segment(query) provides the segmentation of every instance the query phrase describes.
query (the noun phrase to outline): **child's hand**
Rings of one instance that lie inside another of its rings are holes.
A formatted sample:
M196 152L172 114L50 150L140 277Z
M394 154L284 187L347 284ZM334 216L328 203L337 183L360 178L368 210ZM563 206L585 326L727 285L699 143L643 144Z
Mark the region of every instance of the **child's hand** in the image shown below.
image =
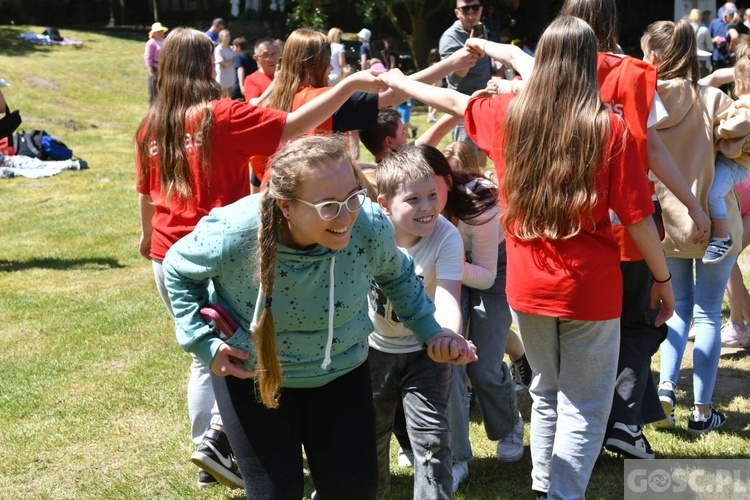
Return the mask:
M440 362L445 362L457 365L465 365L478 359L476 355L476 348L472 343L456 333L445 331L434 336L427 341L428 347L428 355L433 361Z
M675 300L671 280L664 283L654 283L651 290L651 308L656 309L658 305L660 308L658 314L653 324L658 327L665 323L674 313Z
M481 57L485 55L484 48L487 42L487 40L483 38L470 37L465 43L464 48L468 50L473 54L474 54L478 57Z
M382 81L377 71L369 70L361 71L355 73L344 80L345 81L355 85L358 90L369 93L378 93L387 90L388 86Z
M711 223L710 219L702 209L698 209L698 210L688 213L697 226L696 236L692 239L695 244L702 244L708 241L710 233Z
M380 81L381 81L389 87L399 90L399 83L409 79L397 67L386 72L380 74L379 77Z
M454 65L454 71L466 70L472 68L476 63L479 58L483 56L483 53L479 50L470 49L468 41L464 48L462 48L457 50L448 57ZM473 39L477 41L482 39Z
M211 362L210 368L212 372L221 377L225 377L230 375L242 379L254 378L256 372L247 370L243 367L243 361L249 357L248 353L240 349L230 346L229 344L223 343L219 348Z

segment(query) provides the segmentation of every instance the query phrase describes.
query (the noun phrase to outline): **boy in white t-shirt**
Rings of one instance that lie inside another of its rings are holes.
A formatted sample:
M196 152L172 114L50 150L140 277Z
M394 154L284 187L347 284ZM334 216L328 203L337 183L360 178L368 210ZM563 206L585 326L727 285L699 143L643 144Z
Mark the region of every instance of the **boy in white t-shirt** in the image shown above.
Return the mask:
M409 437L414 453L414 498L452 498L452 464L447 410L452 374L452 365L432 361L418 341L396 316L384 295L374 286L369 297L370 316L375 328L369 339L370 350L368 361L371 372L376 419L376 432L379 474L378 499L384 498L389 486L389 447L394 418L399 401L403 404ZM435 318L444 329L459 333L462 325L460 307L461 283L463 271L463 244L457 229L440 214L437 186L432 169L417 151L408 149L386 158L376 172L379 204L393 223L397 245L413 258L417 275L421 278L427 294L434 300L436 308Z

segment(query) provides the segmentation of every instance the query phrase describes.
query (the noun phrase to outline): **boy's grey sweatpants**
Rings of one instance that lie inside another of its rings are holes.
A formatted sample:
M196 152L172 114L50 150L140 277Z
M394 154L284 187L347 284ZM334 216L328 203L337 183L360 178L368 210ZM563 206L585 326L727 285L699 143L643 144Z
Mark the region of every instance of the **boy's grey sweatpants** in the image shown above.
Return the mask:
M583 499L593 467L600 453L612 402L618 359L620 328L619 318L605 321L589 321L567 320L512 311L513 317L522 337L528 360L534 374L530 390L533 401L532 405L530 438L532 461L532 490L547 492L549 499Z

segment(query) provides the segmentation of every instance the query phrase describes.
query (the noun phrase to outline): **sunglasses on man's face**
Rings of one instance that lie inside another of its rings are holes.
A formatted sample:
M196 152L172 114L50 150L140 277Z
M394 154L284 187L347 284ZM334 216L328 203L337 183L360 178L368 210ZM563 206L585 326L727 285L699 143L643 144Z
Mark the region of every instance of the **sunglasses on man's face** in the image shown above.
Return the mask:
M482 4L471 4L473 5L469 5L458 7L458 9L464 14L468 14L470 11L477 12L482 8Z

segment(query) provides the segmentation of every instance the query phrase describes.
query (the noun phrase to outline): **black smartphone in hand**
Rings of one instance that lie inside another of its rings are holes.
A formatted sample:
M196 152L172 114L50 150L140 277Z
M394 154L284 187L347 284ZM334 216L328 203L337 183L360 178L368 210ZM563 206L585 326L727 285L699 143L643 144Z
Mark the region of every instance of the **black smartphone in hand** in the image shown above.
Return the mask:
M471 37L474 38L484 38L485 36L485 28L483 24L481 23L477 23L472 29L471 33Z

